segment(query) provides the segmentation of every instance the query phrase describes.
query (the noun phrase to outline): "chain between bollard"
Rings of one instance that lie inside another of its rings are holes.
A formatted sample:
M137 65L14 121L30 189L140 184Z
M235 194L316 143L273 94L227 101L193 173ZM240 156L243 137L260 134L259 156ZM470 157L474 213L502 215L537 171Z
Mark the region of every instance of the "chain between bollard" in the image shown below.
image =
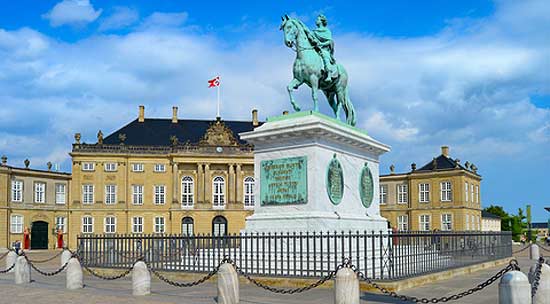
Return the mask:
M8 251L0 256L0 260L1 260L7 256L9 254L10 250L8 250Z
M532 284L531 292L531 296L534 297L536 294L539 286L542 269L542 264L546 263L545 262L545 259L541 256L540 256L537 262L537 263L534 274L534 278Z
M0 270L0 274L4 274L10 271L15 267L15 263L13 263L10 267L4 270Z
M512 254L516 254L520 253L524 251L532 246L531 242L530 244L526 245L525 247L513 252Z
M483 289L490 285L502 277L506 273L510 271L516 270L520 270L517 260L512 259L507 266L485 281L479 284L475 287L467 290L463 292L449 296L445 296L437 298L420 298L412 296L400 295L395 292L389 290L379 285L360 271L356 271L359 278L383 293L388 296L404 301L412 302L417 303L433 303L446 302L460 299L468 295L470 295Z
M538 245L540 249L541 249L547 252L550 252L550 249L548 249L541 245Z
M36 267L31 260L30 261L26 255L23 255L32 268L40 274L44 276L54 276L62 272L67 266L69 261L68 261L58 269L52 272L46 272Z
M45 263L51 261L60 256L63 252L64 251L60 251L60 252L53 256L49 258L41 260L31 260L27 258L28 261L36 264Z
M178 287L190 287L199 285L207 281L208 280L217 273L218 273L220 267L222 263L224 263L225 259L221 262L211 271L203 277L195 281L191 282L177 282L169 279L164 276L157 271L152 268L149 263L146 263L147 267L157 278L166 283L173 286Z

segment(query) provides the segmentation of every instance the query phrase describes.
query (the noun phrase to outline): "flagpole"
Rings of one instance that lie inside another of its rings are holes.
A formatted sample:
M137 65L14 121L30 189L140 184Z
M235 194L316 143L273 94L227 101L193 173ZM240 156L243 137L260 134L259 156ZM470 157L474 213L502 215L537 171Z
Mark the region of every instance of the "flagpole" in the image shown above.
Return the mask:
M220 118L220 91L221 81L219 80L218 79L219 83L217 87L217 116L215 117Z

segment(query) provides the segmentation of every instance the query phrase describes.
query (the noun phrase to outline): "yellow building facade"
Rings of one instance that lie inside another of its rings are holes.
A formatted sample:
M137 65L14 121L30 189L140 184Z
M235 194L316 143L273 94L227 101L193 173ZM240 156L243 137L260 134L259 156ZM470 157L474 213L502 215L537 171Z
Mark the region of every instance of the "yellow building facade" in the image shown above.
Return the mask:
M467 161L463 166L458 159L454 159L449 156L449 148L445 146L441 150L441 155L417 170L416 164L411 164L411 171L406 173L395 173L392 165L390 174L380 176L380 196L382 216L388 219L392 228L402 231L431 231L435 230L446 231L482 231L481 218L481 205L480 186L482 178L477 172L477 167Z

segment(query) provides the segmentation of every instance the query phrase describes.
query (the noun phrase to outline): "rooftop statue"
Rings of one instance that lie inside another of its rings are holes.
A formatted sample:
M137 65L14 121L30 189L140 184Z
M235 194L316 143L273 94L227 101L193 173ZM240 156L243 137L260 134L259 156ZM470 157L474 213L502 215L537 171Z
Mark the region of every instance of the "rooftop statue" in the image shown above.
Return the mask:
M282 23L280 29L284 31L284 41L286 46L293 49L296 53L296 58L293 67L293 78L287 87L291 103L295 111L300 111L301 109L291 93L305 83L311 88L313 103L313 111L319 111L317 90L322 90L326 97L335 115L338 120L342 108L346 116L346 123L352 126L356 125L355 111L350 99L347 87L348 76L346 71L342 65L337 63L333 56L334 54L334 44L331 31L327 27L328 23L327 19L324 15L319 15L316 20L317 29L311 30L299 20L285 15L282 19Z

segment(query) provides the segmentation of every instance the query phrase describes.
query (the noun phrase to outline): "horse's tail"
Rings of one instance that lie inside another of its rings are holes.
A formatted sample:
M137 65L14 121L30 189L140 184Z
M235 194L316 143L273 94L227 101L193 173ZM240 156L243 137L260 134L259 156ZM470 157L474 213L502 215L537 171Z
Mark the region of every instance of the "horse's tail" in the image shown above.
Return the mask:
M345 93L344 91L345 97L342 105L346 115L346 120L349 125L354 126L356 125L356 119L355 110L351 101L348 90L349 89L345 88Z

